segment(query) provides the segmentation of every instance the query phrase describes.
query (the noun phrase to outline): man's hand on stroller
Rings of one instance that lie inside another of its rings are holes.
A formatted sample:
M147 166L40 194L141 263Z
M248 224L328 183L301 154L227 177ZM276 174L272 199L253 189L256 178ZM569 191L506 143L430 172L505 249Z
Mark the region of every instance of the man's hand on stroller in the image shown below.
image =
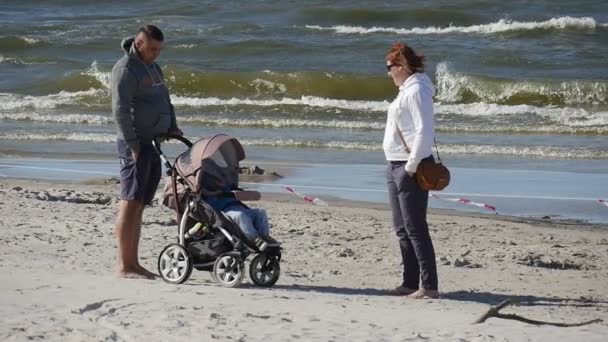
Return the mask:
M141 148L139 144L137 144L130 147L131 151L131 154L133 158L133 160L137 160L139 156Z
M182 129L177 128L173 128L169 130L166 135L160 135L157 139L158 142L165 142L170 140L171 139L170 136L183 136L183 131L180 130Z

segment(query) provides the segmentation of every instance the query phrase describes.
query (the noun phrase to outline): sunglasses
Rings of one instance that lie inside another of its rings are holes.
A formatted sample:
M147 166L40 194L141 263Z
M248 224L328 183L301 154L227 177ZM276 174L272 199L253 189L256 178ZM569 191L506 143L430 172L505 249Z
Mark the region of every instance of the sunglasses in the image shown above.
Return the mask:
M390 72L392 67L402 66L398 64L388 64L390 65L386 65L387 70Z

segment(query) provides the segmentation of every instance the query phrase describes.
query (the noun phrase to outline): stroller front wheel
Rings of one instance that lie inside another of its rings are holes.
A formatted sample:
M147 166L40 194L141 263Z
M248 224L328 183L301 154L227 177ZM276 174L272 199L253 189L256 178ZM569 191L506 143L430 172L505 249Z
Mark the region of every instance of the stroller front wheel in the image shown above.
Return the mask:
M193 269L193 261L188 251L180 244L171 244L166 246L160 254L158 260L158 269L159 273L165 282L175 284L180 284L189 279Z
M249 271L251 280L255 285L265 287L271 287L278 281L280 274L280 264L277 256L260 253L251 260Z
M228 287L235 287L239 285L242 281L244 277L244 263L242 259L234 255L228 254L223 254L216 260L214 264L213 273L215 280L223 286Z

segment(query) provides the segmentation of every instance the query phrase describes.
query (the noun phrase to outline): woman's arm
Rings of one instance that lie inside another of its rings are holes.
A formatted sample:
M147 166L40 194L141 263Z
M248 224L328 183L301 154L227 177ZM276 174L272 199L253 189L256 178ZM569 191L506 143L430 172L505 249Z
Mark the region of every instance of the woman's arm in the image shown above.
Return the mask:
M415 173L421 160L429 156L422 154L432 148L433 138L433 104L432 96L424 93L424 89L419 89L406 96L405 104L408 108L412 118L414 129L414 138L407 164L405 168L408 173Z

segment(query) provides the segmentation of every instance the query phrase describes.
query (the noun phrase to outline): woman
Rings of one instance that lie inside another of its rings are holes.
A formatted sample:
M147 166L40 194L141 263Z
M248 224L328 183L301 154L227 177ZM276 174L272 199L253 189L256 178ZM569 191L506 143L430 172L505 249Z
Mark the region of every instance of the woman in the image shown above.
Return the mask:
M403 43L395 43L386 57L388 74L399 89L399 93L389 107L383 145L384 152L388 163L387 176L388 190L395 232L399 240L404 269L403 274L403 283L395 289L390 291L390 294L408 296L413 298L438 297L438 281L434 249L429 232L426 216L428 201L428 191L423 191L417 183L415 175L418 164L423 160L432 158L432 146L434 139L433 118L434 114L432 98L434 94L434 88L430 80L424 73L423 57L416 54L412 48Z

